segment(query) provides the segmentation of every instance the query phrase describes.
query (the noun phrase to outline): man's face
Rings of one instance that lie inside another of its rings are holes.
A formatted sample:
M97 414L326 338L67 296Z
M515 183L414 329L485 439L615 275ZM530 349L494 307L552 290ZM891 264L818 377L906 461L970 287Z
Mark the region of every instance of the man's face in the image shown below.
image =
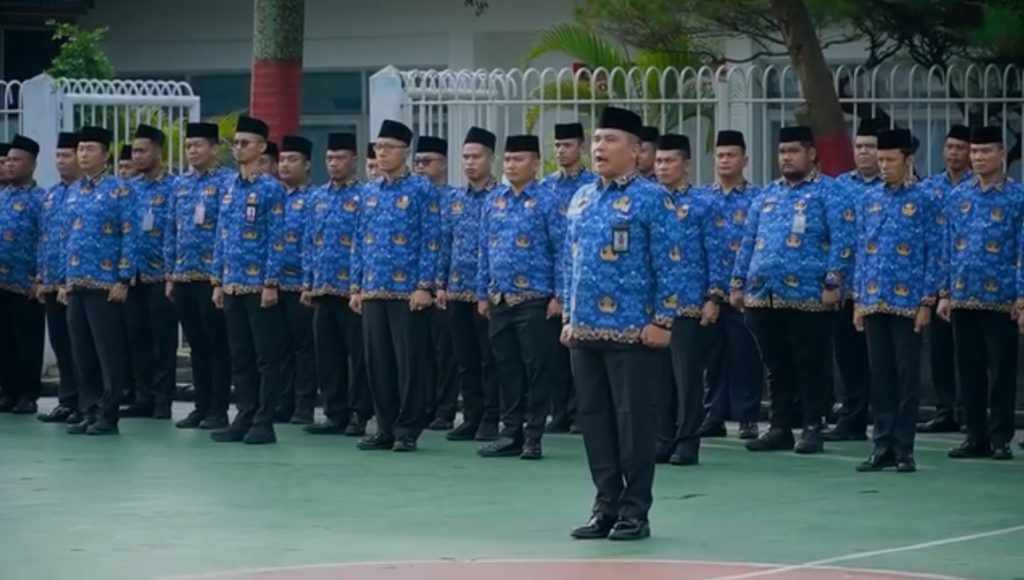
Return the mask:
M26 151L19 149L11 149L6 159L6 179L17 182L22 182L30 180L34 174L36 163L35 157Z
M137 176L139 172L132 160L118 160L118 176L124 179L129 179Z
M660 184L668 186L679 184L687 178L688 170L688 159L684 158L684 154L680 151L672 150L659 150L656 152L655 169L655 173Z
M491 168L493 161L493 152L484 146L478 143L468 143L463 146L462 157L463 171L465 176L472 181L480 181L486 178L491 172Z
M148 173L152 171L159 165L162 152L162 148L151 140L142 138L137 138L133 141L132 150L132 161L137 171L144 173Z
M865 174L871 175L877 172L878 168L877 149L877 137L873 136L857 136L854 141L855 159L857 170Z
M910 159L897 149L886 149L877 151L877 162L880 174L885 183L891 185L897 185L905 182L908 176L911 163Z
M656 154L656 144L649 142L643 142L640 146L640 151L637 160L637 168L640 173L646 175L650 174L654 169Z
M309 162L303 154L295 151L285 151L280 154L278 166L278 175L281 180L291 185L300 185L307 181L310 167Z
M635 161L640 154L641 147L637 137L617 129L597 129L592 140L591 149L591 155L595 172L605 178L614 178L627 174L636 167Z
M447 173L447 164L445 156L437 153L416 153L414 157L414 170L416 174L421 175L433 182L439 182L444 181Z
M77 178L80 172L76 156L76 150L69 148L62 148L56 150L55 160L58 173L61 178L67 180Z
M778 150L778 157L780 170L783 176L791 180L798 180L808 176L813 168L814 158L814 148L797 142L780 143Z
M571 167L579 163L582 156L583 146L582 139L563 139L555 141L555 155L557 163L561 167Z
M190 165L194 167L208 167L215 161L219 152L219 147L207 139L200 137L192 137L185 140L185 150L187 159Z
M379 138L375 144L375 148L377 159L377 164L380 171L386 173L392 173L397 171L403 167L406 163L406 158L408 150L408 145L402 141L390 138Z
M96 142L86 141L78 144L77 151L77 158L79 167L86 173L93 176L102 171L106 164L108 149L100 143Z
M518 152L506 152L504 156L504 174L510 183L517 186L524 185L535 178L539 165L539 155L533 152L523 151Z
M1002 170L1005 156L1003 148L997 144L970 144L970 159L972 170L979 175L988 177L996 174Z
M344 181L350 178L353 174L355 170L356 157L354 152L347 150L338 150L334 151L328 150L326 156L326 166L327 172L331 180L338 182Z
M266 149L266 141L262 136L252 133L239 132L235 134L232 143L232 148L233 156L240 165L250 164L257 161Z
M733 179L737 178L741 175L747 164L747 158L744 149L738 146L720 146L715 148L715 167L716 175L724 179Z
M376 159L368 158L365 164L365 171L368 179L376 178L376 177L380 176L380 169Z
M968 142L953 138L947 138L944 144L943 155L946 168L958 173L967 169L971 163L971 148Z

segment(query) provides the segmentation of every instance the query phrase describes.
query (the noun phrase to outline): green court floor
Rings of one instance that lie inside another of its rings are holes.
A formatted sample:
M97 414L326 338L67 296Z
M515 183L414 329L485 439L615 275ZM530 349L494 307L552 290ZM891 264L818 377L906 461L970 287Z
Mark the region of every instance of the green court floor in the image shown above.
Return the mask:
M699 467L658 467L651 539L640 543L578 542L568 539L569 528L587 518L592 492L578 436L547 436L543 462L477 458L474 443L450 443L434 432L423 436L419 453L359 452L349 438L307 436L294 426L279 426L279 444L263 447L212 443L206 432L177 430L168 422L123 419L118 438L67 437L62 428L24 417L0 416L0 577L4 580L46 580L70 578L141 579L231 570L359 561L501 559L680 559L798 565L812 563L989 579L1024 578L1024 461L951 461L944 454L957 436L920 437L917 474L858 474L853 468L871 448L869 443L830 444L826 454L806 458L789 453L757 455L746 452L736 438L706 440Z

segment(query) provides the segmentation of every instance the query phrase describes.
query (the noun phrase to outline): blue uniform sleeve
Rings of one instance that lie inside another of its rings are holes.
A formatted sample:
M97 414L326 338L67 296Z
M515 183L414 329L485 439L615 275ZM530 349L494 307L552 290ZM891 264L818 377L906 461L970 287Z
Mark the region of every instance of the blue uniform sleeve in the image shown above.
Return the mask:
M737 253L730 283L730 290L743 290L746 283L759 227L759 219L765 193L761 192L753 199L747 212L746 225L746 230L738 253Z
M363 277L363 267L362 263L363 255L364 236L366 217L365 215L366 209L365 205L367 197L365 189L360 195L358 201L356 217L356 231L351 249L350 260L351 277L350 290L353 293L360 293L362 289Z
M176 245L178 233L177 202L177 190L179 186L184 186L186 183L183 178L171 181L170 193L168 197L167 222L164 227L163 250L164 275L170 276L174 273L176 258ZM187 218L192 220L192 215Z
M490 214L497 190L497 189L487 195L482 208L480 218L479 241L478 264L476 286L476 292L478 300L486 300L488 297L488 283L490 274L489 267L489 262Z
M561 300L563 293L564 278L562 274L564 270L565 254L566 218L561 209L561 201L553 195L553 191L545 198L548 205L546 215L547 236L550 244L549 250L553 257L553 288L555 297Z
M137 223L137 205L140 195L129 181L120 181L115 185L117 198L116 202L119 220L122 224L120 242L120 258L118 263L119 279L132 281L136 274L139 261L141 227Z
M855 304L866 295L864 287L865 263L866 256L864 249L866 242L865 210L870 204L870 194L868 193L858 200L854 207L855 215L855 229L856 233L853 241L854 247L854 265L852 281L852 293Z
M316 258L316 251L314 243L314 232L318 219L318 205L321 201L321 190L312 190L308 198L308 204L305 214L305 221L301 243L302 286L303 290L311 290L313 282L313 270ZM326 196L322 197L326 202Z
M439 271L438 265L441 248L440 238L441 234L441 190L432 184L425 187L424 195L419 195L420 221L421 230L418 269L417 290L432 290Z
M652 323L665 328L670 328L678 314L680 291L680 281L686 276L682 260L672 260L673 249L681 246L681 229L675 205L670 194L661 189L652 192L651 198L645 200L648 210L648 231L650 252L654 277L654 309Z
M946 276L942 256L945 234L944 220L941 220L938 200L933 199L926 189L920 188L922 204L926 211L923 225L925 238L924 248L925 286L922 298L922 304L930 306L935 304L944 280Z
M847 194L840 185L833 185L826 188L825 211L826 219L829 235L829 248L828 267L825 278L824 283L838 285L842 288L848 286L852 277L853 257L853 243L856 233L856 219L853 201L857 196Z
M215 286L221 285L223 277L223 259L225 238L227 231L228 216L230 205L224 202L223 196L218 202L217 213L218 211L217 226L214 239L213 266L212 271L214 274L211 278L211 284Z
M949 297L951 287L952 253L953 235L949 209L954 192L950 192L944 197L932 197L935 204L934 216L935 224L939 231L941 237L937 259L940 265L938 295L940 299Z
M266 231L268 238L267 260L265 266L265 271L263 285L268 286L278 286L283 272L283 258L284 252L275 249L284 245L286 192L283 185L275 181L271 182L267 179L269 184L265 192L264 208L269 210Z
M437 270L436 283L437 289L442 290L446 289L450 269L452 260L453 228L451 210L451 206L453 202L454 193L449 191L441 197L440 232L440 245Z
M704 194L705 213L701 224L702 230L702 237L703 259L705 271L706 289L705 295L708 300L724 301L727 297L728 279L730 274L723 265L727 262L728 253L730 252L727 231L724 227L720 228L715 225L717 220L726 220L723 209L724 205L720 199L709 192Z
M1017 242L1016 285L1016 293L1015 308L1018 310L1024 308L1024 188L1018 184L1014 189L1014 196L1018 201L1018 210L1020 213L1021 227L1016 228Z

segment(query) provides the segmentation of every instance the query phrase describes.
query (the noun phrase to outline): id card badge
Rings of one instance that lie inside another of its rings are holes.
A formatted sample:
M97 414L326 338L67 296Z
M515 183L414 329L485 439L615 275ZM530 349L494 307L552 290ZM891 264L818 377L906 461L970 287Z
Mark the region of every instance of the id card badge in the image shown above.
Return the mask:
M147 210L143 217L142 222L142 231L147 232L151 231L153 228L155 219L152 210Z
M806 233L807 219L806 215L802 214L798 214L794 216L792 226L792 234L802 234Z
M624 226L613 227L613 252L620 253L628 252L629 248L629 228Z
M247 223L255 223L256 219L256 212L257 210L255 205L246 205L245 219Z
M193 223L196 225L203 225L205 221L205 205L201 200L196 206L194 210L193 219Z

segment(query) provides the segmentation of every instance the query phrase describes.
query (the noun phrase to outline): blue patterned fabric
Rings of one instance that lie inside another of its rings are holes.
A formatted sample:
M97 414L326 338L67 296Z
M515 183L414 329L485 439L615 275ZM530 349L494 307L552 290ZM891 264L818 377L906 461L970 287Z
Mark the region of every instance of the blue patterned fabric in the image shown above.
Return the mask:
M46 293L56 291L61 284L65 276L64 272L65 268L63 249L68 237L67 224L65 220L65 206L69 191L74 184L61 182L53 186L43 195L39 218L40 238L37 253L37 270L40 283Z
M281 183L268 175L258 174L248 179L236 174L227 181L227 193L223 196L218 217L219 234L215 246L213 283L222 285L224 292L228 294L249 294L260 293L265 286L276 286L280 284L283 266L284 240L285 191Z
M716 280L709 277L709 257L713 248L726 243L720 232L712 223L715 212L714 205L715 200L705 189L687 184L683 189L670 191L661 186L671 197L675 206L678 223L675 227L680 231L675 235L678 252L681 257L681 277L677 282L679 296L678 316L700 319L702 306L709 300L723 301L725 297L725 286L721 277Z
M837 184L843 193L844 198L849 198L851 204L854 208L858 207L866 194L871 188L878 186L882 183L881 177L877 175L869 179L865 178L858 170L852 170L842 174L836 178ZM855 292L852 277L851 275L843 286L843 295L844 299L852 299ZM854 252L854 261L856 258L856 252ZM855 263L851 271L854 271Z
M0 289L19 294L27 295L38 279L37 274L38 261L37 248L40 238L39 220L44 191L33 183L28 186L17 187L11 186L0 188Z
M305 232L310 214L310 200L313 191L308 184L286 192L282 261L282 273L280 281L280 290L295 292L301 291L304 283L303 262L303 255Z
M926 188L932 195L936 199L941 200L945 198L948 193L961 184L969 182L974 179L974 174L969 170L960 176L954 183L948 172L944 170L929 177L922 182L922 186Z
M584 185L594 183L598 179L596 174L582 168L575 173L569 174L562 170L554 172L546 176L541 182L541 184L552 189L555 193L559 202L559 209L562 216L566 215L568 206L572 198L579 189Z
M669 329L680 312L685 258L681 248L682 232L676 206L664 189L639 175L635 175L606 183L601 181L581 187L572 200L567 214L567 241L569 248L566 270L565 308L562 321L569 326L573 340L638 343L643 326L653 323Z
M191 171L178 177L171 200L170 223L164 237L164 255L165 275L168 279L179 282L208 281L217 276L214 267L214 250L216 242L219 211L228 186L235 173L225 168L217 168L206 172Z
M864 192L857 205L857 233L853 284L857 310L864 314L882 313L910 317L915 317L920 306L934 306L942 279L941 264L942 225L935 222L939 216L937 203L930 192L919 183L891 187L878 182Z
M134 207L133 225L138 233L137 277L139 282L146 283L162 282L165 278L167 266L165 264L165 234L172 226L172 201L175 196L177 178L169 174L164 174L154 180L143 176L130 180L131 190L129 197Z
M745 291L746 305L753 308L784 308L811 311L831 310L820 301L826 285L842 288L852 274L855 227L855 213L852 197L844 195L834 179L815 174L792 186L782 179L767 185L753 202L748 217L747 228L734 269L730 287Z
M355 289L366 299L407 299L415 290L434 290L441 249L440 194L437 188L421 176L409 174L391 181L383 177L376 178L365 186L359 214L359 232L353 263Z
M943 200L943 215L947 225L944 262L948 264L946 281L942 284L941 296L949 298L954 309L984 310L1010 312L1015 305L1024 305L1024 269L1021 265L1024 254L1024 187L1007 177L986 189L982 188L979 180L975 177L953 189Z
M704 190L711 203L710 226L716 230L712 237L714 241L708 246L708 270L709 286L727 292L730 280L746 229L747 218L751 204L760 192L759 188L745 181L731 190L725 190L719 182L709 186Z
M124 180L104 173L95 178L84 177L77 181L68 191L65 209L65 221L67 232L67 242L64 248L65 277L64 282L68 287L87 289L108 289L118 282L130 283L136 271L139 229L135 221L135 206L131 200L131 185Z
M489 300L495 304L505 301L509 306L536 299L562 296L563 266L565 255L565 221L558 209L559 202L549 189L537 182L531 182L517 196L510 186L498 186L488 196L483 207L480 230L480 258L478 267L476 289L478 300Z
M312 191L303 249L304 290L308 290L315 296L346 296L350 294L355 281L352 275L352 259L357 235L359 206L363 190L363 185L354 180L344 184L326 184Z
M468 186L460 188L453 188L442 207L442 251L439 270L438 288L446 290L449 300L464 302L476 302L477 298L476 290L480 252L480 231L483 209L488 196L498 185L493 180L486 186L477 192Z

